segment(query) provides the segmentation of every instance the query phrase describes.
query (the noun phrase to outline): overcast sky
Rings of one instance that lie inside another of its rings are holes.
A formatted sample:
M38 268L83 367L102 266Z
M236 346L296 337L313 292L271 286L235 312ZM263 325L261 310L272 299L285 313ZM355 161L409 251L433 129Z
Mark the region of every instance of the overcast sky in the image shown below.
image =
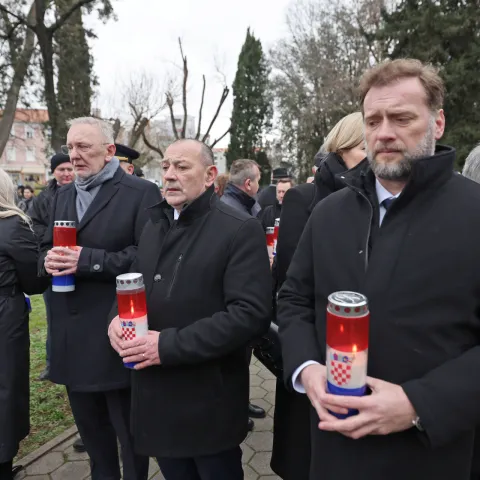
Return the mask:
M238 58L248 27L259 37L266 51L286 33L285 17L287 8L291 0L113 0L118 21L110 21L105 25L94 21L94 25L98 38L92 42L96 73L100 84L95 106L100 107L103 115L114 115L124 108L121 104L122 93L132 74L144 71L157 77L161 86L168 74L175 74L181 80L181 72L178 68L181 63L177 40L181 36L190 71L188 91L189 112L198 117L203 73L207 78L206 99L202 124L206 128L216 109L223 86L223 80L216 72L216 64L226 76L228 87L233 84ZM228 128L233 98L231 93L212 132L212 137L217 138ZM225 139L219 146L227 146Z

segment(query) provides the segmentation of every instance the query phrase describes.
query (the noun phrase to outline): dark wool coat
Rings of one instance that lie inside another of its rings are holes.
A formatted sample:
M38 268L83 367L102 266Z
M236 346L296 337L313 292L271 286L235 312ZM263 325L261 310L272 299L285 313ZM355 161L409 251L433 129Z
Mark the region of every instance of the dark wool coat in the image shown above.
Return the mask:
M111 348L108 336L108 316L116 298L116 276L128 272L136 256L139 239L148 217L147 208L160 200L159 189L155 184L127 174L119 167L112 179L104 183L79 224L76 211L76 190L73 183L62 187L53 200L50 224L42 243L42 254L39 267L44 272L44 257L53 244L53 220L73 220L77 222L77 245L82 247L75 282L75 291L67 293L52 292L50 305L51 317L51 339L50 378L53 382L66 385L73 391L104 391L128 387L130 383L130 371L126 369L117 353Z
M29 434L29 348L30 344L29 333L29 313L23 292L30 294L40 294L48 287L48 280L37 278L38 245L34 235L27 224L17 215L11 217L0 219L0 385L0 464L9 461L16 455L19 442Z
M454 149L440 146L434 156L416 160L410 180L379 226L379 209L373 172L345 176L346 188L331 195L316 207L308 222L280 293L278 315L286 379L290 384L293 371L309 359L325 363L327 296L333 292L341 290L357 291L367 296L371 313L368 372L370 376L401 385L420 418L426 432L422 433L413 427L403 432L384 436L368 436L359 440L352 440L338 433L319 431L317 414L311 408L312 434L312 462L311 479L346 480L354 477L377 480L469 479L475 426L480 424L480 383L477 378L480 367L480 271L477 267L480 263L480 186L453 172Z
M182 211L178 220L173 222L173 209L165 202L150 209L150 220L146 226L139 245L137 260L133 268L143 274L146 284L149 328L160 332L159 353L162 364L134 372L132 378L132 424L137 452L156 457L191 457L215 454L238 446L247 434L249 391L249 364L246 347L252 340L265 332L271 321L270 271L264 233L258 220L219 201L212 187Z

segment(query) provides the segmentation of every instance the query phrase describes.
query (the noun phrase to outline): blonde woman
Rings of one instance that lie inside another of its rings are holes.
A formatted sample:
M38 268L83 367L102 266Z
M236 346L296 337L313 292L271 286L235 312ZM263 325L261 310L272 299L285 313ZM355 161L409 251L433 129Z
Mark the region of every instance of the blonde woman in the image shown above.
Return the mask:
M346 171L355 168L360 169L368 167L363 139L363 122L361 113L357 112L342 118L329 133L322 149L323 156L316 172L313 184L303 184L288 190L284 198L280 220L280 227L277 246L276 264L274 270L275 290L279 290L285 280L288 268L310 214L317 203L332 193L345 187L340 176ZM271 467L283 480L308 480L310 467L310 403L305 395L288 392L283 385L283 381L278 380L276 391L276 403L274 421L274 437Z
M48 285L48 279L38 279L37 274L37 243L29 219L20 208L15 205L15 188L12 181L6 172L0 168L0 480L9 480L13 479L12 462L18 450L19 442L29 434L29 330L28 326L29 314L23 291L28 294L42 293Z

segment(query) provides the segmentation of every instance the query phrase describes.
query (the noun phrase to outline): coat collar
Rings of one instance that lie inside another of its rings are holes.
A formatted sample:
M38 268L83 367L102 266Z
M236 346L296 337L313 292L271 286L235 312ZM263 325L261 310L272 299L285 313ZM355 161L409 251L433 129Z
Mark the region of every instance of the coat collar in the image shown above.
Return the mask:
M215 205L219 198L215 194L214 186L213 185L191 203L185 206L180 213L177 223L179 226L189 224L209 211ZM169 205L165 198L163 200L149 209L151 218L154 223L157 223L162 220L167 219L171 224L173 221L174 214L173 211L173 207Z
M236 186L231 183L228 183L223 194L234 198L244 206L250 212L251 212L256 203L256 199L250 196Z
M455 149L449 146L437 145L434 155L420 158L413 163L411 175L398 200L403 198L408 199L420 192L424 190L439 188L443 184L452 176L455 159ZM366 169L355 169L344 174L343 179L346 185L355 190L360 190L370 196L376 191L375 183L376 179L370 167Z

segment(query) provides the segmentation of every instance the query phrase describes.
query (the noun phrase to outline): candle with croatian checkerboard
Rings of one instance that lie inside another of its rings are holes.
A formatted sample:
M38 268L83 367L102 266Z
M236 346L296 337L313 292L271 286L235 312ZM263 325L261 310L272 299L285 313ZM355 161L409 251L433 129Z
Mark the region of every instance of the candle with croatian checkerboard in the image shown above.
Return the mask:
M328 297L327 316L327 346L326 351L327 389L329 393L337 395L362 396L366 394L366 385L369 331L369 312L367 299L364 295L354 292L343 291L333 293ZM346 414L338 414L331 412L335 417L343 419L356 414L358 410L351 410Z

